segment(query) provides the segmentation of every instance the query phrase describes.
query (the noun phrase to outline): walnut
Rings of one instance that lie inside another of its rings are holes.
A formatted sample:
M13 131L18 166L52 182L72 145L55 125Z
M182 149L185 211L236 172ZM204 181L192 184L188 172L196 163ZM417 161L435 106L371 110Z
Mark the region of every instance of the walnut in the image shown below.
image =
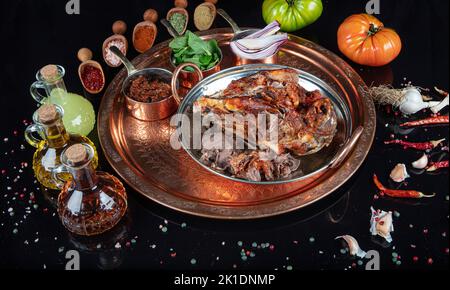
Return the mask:
M188 1L186 0L175 0L174 4L176 8L177 7L179 8L183 8L185 9L188 5Z
M118 20L113 23L112 30L114 34L118 34L122 35L126 32L127 28L127 26L125 22L121 20Z
M158 12L154 9L147 9L144 13L143 17L145 21L150 21L154 23L156 23L158 20Z

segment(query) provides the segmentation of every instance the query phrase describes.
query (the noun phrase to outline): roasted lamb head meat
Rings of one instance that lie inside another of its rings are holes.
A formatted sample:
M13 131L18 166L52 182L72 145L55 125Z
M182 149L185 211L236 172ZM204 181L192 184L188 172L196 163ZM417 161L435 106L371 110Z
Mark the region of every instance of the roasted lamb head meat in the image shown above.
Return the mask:
M270 181L279 180L287 178L294 172L297 171L300 165L300 161L288 153L275 156L271 156L271 153L253 150L254 151L222 150L202 150L203 154L200 160L205 164L221 172L228 172L234 176L239 178L258 182L263 180Z
M308 91L300 85L298 73L292 69L279 69L277 70L263 71L247 77L232 81L227 88L212 95L199 98L194 104L194 109L204 115L213 114L224 120L227 114L237 114L241 116L258 115L264 114L277 116L277 142L269 142L265 140L257 140L258 147L254 150L242 150L226 151L227 158L222 158L219 167L211 156L224 156L224 152L217 148L213 151L203 150L203 162L217 169L228 172L237 177L255 181L287 178L292 172L298 169L299 165L293 156L303 156L312 154L317 152L331 143L337 131L337 116L331 100L323 95L318 91ZM269 160L259 158L261 154L268 151L275 152L276 157ZM246 131L235 130L234 135L244 139L248 136Z
M298 73L291 69L281 69L262 72L233 81L226 89L211 96L205 96L198 99L194 105L205 114L210 112L220 115L231 113L238 113L243 115L252 114L256 115L260 113L277 114L279 120L278 133L279 139L277 145L268 145L271 149L280 154L290 152L298 156L309 155L317 152L332 142L337 129L337 117L332 103L330 99L321 95L319 91L309 92L299 85Z

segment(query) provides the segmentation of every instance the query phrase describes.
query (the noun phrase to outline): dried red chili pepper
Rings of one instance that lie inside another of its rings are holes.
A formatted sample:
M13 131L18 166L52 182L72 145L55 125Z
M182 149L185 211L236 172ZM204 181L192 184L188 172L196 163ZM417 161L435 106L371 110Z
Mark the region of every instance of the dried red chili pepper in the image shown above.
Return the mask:
M389 189L385 188L381 182L379 180L376 174L374 174L373 179L374 182L378 189L383 193L391 197L406 198L417 198L415 199L424 198L430 198L435 196L435 194L430 195L426 195L421 192L413 190L399 190Z
M442 140L437 140L425 142L417 143L408 142L403 140L397 140L385 141L384 143L387 145L391 144L395 144L402 145L405 149L412 148L414 149L427 151L435 148L444 141L446 140L444 139L440 139Z
M414 127L427 125L444 124L448 124L449 122L449 116L438 116L434 117L431 117L426 119L408 122L401 124L400 127Z
M429 172L435 171L444 168L449 168L449 161L447 160L448 161L434 162L430 163L427 170Z

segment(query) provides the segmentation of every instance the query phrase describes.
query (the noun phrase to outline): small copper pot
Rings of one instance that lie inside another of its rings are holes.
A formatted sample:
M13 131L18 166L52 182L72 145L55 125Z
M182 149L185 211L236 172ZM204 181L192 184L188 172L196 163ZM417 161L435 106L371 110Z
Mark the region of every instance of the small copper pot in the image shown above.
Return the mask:
M229 23L233 30L234 34L233 38L229 41L232 42L244 38L258 31L258 29L248 29L242 30L232 18L225 10L221 9L217 9L217 13L225 19ZM236 55L236 66L251 64L276 64L278 60L277 54L272 55L272 56L265 58L254 60L246 59Z
M172 79L171 84L172 92L173 96L177 103L177 107L181 104L182 100L178 92L178 78L180 75L183 79L184 77L183 73L187 72L183 69L186 67L192 67L194 70L194 72L190 73L193 80L189 85L194 86L196 82L199 82L203 80L204 76L204 71L201 70L196 64L192 63L184 63L175 68Z
M202 77L205 78L218 72L221 70L221 64L223 59L223 55L221 51L220 52L220 58L218 63L213 67L205 71L201 71L198 66L194 65L191 64L190 67L193 67L195 70L195 72L191 72L183 69L179 73L181 86L189 89L191 88L198 82L203 79L198 79L198 74L197 70L200 70L202 74ZM173 60L174 59L171 59L171 64L175 70L176 66ZM182 64L177 67L183 66L182 67L184 68L189 67L186 65Z
M127 108L131 115L136 118L143 121L155 121L164 119L172 115L178 109L178 104L172 95L160 101L150 103L137 101L128 96L129 89L133 80L142 75L143 76L150 80L156 79L168 84L171 83L173 74L167 70L159 68L146 68L148 69L139 70L128 76L123 84L122 91L124 95ZM176 91L178 88L178 82L175 82Z
M278 62L278 55L276 52L275 54L269 57L254 60L248 59L243 58L237 55L235 55L236 59L236 66L251 64L277 64Z
M122 85L122 93L125 98L125 102L128 112L135 118L144 121L155 121L164 119L172 115L178 109L178 103L173 94L172 95L160 101L148 103L146 102L140 102L133 99L129 96L129 90L133 80L140 76L144 76L150 80L156 79L168 84L172 84L172 89L179 99L177 91L179 87L177 80L173 81L173 75L170 71L160 68L149 68L137 70L127 58L115 47L111 47L110 50L120 58L128 71L128 75Z

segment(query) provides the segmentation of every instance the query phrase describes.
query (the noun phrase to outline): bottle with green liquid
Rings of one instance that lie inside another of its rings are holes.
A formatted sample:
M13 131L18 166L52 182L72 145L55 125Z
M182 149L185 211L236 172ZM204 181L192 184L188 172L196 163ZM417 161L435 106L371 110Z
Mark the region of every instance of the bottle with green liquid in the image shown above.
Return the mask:
M55 190L59 189L57 181L53 179L52 171L61 165L61 155L64 150L74 144L82 142L90 145L95 148L92 142L86 137L76 134L70 134L67 132L62 120L63 120L64 111L60 106L52 104L44 104L34 113L33 118L34 124L28 126L25 132L25 138L28 143L37 149L33 157L33 170L38 181L46 188ZM98 160L97 151L94 149L92 165L97 168ZM71 177L67 175L67 180Z
M46 65L37 72L36 77L37 81L32 84L30 88L30 92L33 98L40 104L44 104L48 103L58 105L62 107L64 111L64 116L63 121L67 131L69 132L86 136L93 130L95 123L95 112L92 105L88 100L81 96L76 94L67 92L67 90L63 79L65 74L65 71L63 67L58 65ZM40 90L45 90L46 94L44 95L40 93Z

